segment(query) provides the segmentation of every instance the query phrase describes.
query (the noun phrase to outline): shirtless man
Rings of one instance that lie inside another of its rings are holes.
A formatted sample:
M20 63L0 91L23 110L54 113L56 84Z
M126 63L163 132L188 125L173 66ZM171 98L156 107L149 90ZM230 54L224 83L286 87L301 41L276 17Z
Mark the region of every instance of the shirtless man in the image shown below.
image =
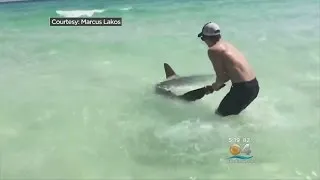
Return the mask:
M208 48L208 56L213 66L214 70L216 74L216 81L212 85L212 89L208 93L208 94L214 91L218 91L221 86L227 81L231 80L232 86L230 90L225 97L224 97L216 111L216 114L223 116L233 115L237 115L247 107L257 96L259 92L259 84L256 78L256 76L243 54L232 45L229 43L221 39L220 29L218 25L213 22L209 22L203 26L202 31L198 35L201 39L203 41L207 44Z

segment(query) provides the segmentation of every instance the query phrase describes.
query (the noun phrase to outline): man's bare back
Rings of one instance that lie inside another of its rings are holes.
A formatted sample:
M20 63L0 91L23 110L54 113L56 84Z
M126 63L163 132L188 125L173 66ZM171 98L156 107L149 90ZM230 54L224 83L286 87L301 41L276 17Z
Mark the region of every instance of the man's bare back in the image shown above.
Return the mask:
M231 44L221 39L220 28L216 23L210 22L203 26L202 31L198 35L201 39L203 41L207 44L208 48L208 56L213 66L216 75L216 79L212 86L212 91L218 91L227 81L231 80L232 84L231 88L227 95L223 99L219 105L218 110L217 108L216 113L222 116L235 115L239 114L242 111L250 104L251 104L258 95L260 87L256 77L255 73L245 57L240 51Z
M215 52L212 60L211 61L217 60L221 60L226 74L230 79L232 83L242 82L247 81L249 81L255 78L255 74L248 62L242 53L232 45L225 41L221 40L208 49L211 51Z

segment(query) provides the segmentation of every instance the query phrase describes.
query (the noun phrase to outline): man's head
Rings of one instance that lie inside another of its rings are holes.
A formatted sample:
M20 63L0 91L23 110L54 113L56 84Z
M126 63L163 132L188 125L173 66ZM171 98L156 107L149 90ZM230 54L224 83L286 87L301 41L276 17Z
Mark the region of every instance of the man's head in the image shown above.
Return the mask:
M204 41L209 47L215 44L216 42L220 40L221 36L220 32L220 28L217 24L213 22L208 22L210 23L207 23L203 26L202 31L198 34L198 38L199 36L203 42Z

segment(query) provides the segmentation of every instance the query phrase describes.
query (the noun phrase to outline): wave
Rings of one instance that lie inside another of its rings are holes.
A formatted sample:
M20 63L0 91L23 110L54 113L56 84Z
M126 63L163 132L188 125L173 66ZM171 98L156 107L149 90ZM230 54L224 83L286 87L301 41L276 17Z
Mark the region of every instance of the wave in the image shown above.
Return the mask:
M25 1L27 0L0 0L0 3L5 2L14 2Z
M96 13L102 13L106 10L102 9L96 9L92 10L56 10L56 13L61 16L66 17L91 17Z
M132 9L132 7L127 7L123 8L120 8L121 11L127 11Z
M0 4L6 4L21 3L36 3L40 2L55 1L53 0L0 0Z
M27 1L29 0L0 0L0 3L5 3L14 2L18 2Z

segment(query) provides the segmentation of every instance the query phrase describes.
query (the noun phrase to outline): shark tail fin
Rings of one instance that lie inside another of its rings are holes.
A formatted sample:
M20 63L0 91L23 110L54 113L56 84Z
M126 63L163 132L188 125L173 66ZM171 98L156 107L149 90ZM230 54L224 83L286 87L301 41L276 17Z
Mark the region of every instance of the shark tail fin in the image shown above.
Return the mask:
M177 76L173 69L171 68L169 64L165 63L164 62L164 66L166 77L167 79L172 77Z

